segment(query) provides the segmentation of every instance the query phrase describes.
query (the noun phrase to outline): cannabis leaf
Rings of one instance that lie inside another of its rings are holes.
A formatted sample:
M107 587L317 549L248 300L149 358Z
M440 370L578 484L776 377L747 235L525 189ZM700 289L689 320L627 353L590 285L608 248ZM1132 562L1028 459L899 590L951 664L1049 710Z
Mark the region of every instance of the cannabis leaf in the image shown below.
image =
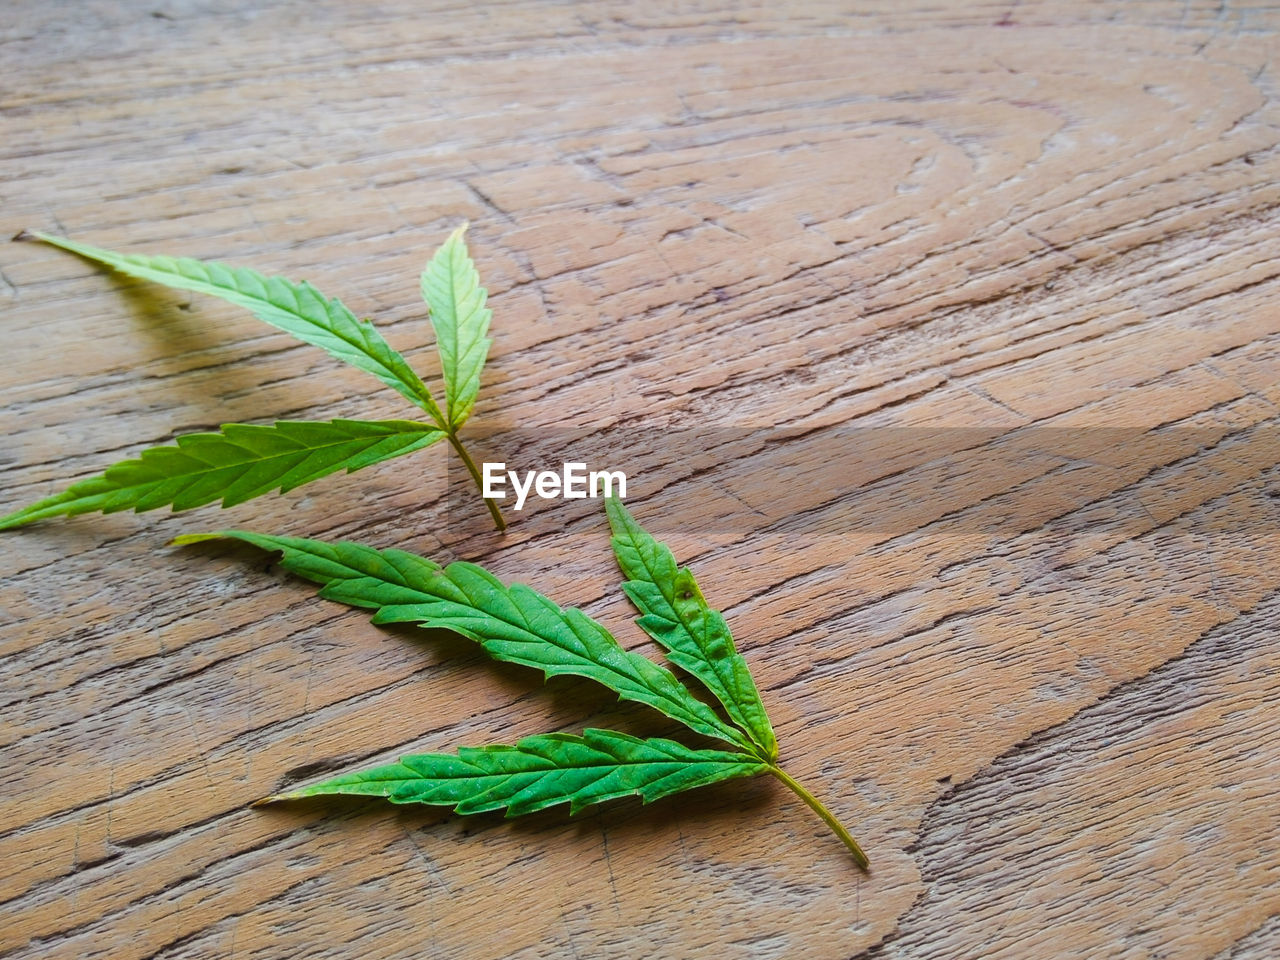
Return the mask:
M337 793L381 796L398 803L418 802L453 806L460 814L506 808L508 817L567 802L572 813L589 804L634 794L646 802L709 783L768 772L787 785L835 831L864 870L868 861L856 841L823 804L777 765L777 745L756 686L719 613L708 608L687 568L678 568L669 550L644 531L619 501L605 498L619 564L628 581L624 587L641 613L640 625L667 649L670 660L700 680L724 707L726 717L718 716L669 671L640 654L624 650L603 626L576 609L564 609L524 584L505 585L477 565L457 561L445 567L405 551L235 531L180 536L175 543L186 544L232 538L281 555L283 568L321 585L321 597L374 611L373 623L410 623L449 630L478 642L492 658L540 669L546 677L568 673L594 680L625 699L647 704L695 733L730 743L734 751L698 749L665 739L639 739L614 731L587 729L581 736L551 734L528 737L511 746L462 747L457 754L420 754L268 798L261 802Z
M324 297L312 284L265 276L253 270L187 258L123 254L40 233L31 236L129 275L181 289L209 294L245 307L264 321L372 375L426 412L431 422L337 420L329 422L281 421L272 426L224 424L219 432L179 436L175 445L151 448L57 494L0 518L0 530L52 516L129 509L139 512L169 505L176 512L220 499L225 508L278 488L282 492L341 469L352 471L447 439L480 487L480 473L457 434L474 406L489 342L485 337L491 312L483 307L486 296L462 240L465 226L456 230L428 264L423 283L444 369L446 414L408 363L366 319L358 319L341 301ZM494 500L485 501L498 529L506 525Z
M646 803L681 791L729 779L765 772L769 767L758 758L746 754L691 748L669 739L640 739L614 731L588 728L581 736L557 733L526 737L513 746L462 747L457 754L419 754L402 757L400 762L334 778L323 783L271 797L271 801L327 794L378 795L396 803L422 803L453 806L458 813L471 814L506 808L508 817L530 813L567 801L573 814L590 804L636 794Z

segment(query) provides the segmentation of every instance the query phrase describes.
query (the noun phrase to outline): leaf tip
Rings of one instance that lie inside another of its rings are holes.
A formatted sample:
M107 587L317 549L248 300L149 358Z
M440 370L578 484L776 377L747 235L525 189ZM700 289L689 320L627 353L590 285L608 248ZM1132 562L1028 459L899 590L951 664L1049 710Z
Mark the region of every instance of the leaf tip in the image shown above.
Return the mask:
M297 794L275 794L264 797L254 801L250 805L251 808L258 808L263 807L280 802L296 798Z
M62 238L39 231L23 228L16 234L11 237L11 242L44 242L56 245L61 245L65 242Z
M220 533L197 533L193 534L185 534L175 537L170 543L171 546L182 546L214 540L223 539L224 535Z

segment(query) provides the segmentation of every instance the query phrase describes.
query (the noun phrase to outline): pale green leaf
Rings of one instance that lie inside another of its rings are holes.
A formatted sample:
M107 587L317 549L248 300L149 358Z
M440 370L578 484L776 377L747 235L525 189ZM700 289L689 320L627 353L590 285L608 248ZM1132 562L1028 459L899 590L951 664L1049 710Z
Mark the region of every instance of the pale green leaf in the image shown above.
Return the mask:
M446 390L448 424L454 432L465 422L474 407L480 386L480 376L491 341L486 337L492 312L485 307L487 291L479 285L478 274L468 254L464 239L465 225L456 230L428 263L421 277L422 294L430 310L430 319L435 330Z
M749 736L771 761L778 755L776 739L756 685L744 659L737 651L727 624L719 612L709 608L689 568L678 567L670 550L646 532L618 498L606 497L606 508L613 533L612 544L619 567L628 579L622 587L642 615L636 623L668 651L669 660L694 676L719 700L731 720Z
M108 266L123 273L169 286L213 295L246 308L267 323L289 333L374 376L428 412L441 428L446 427L440 411L424 384L399 352L392 348L368 320L359 319L337 299L328 299L308 282L295 283L281 277L268 277L247 268L235 268L213 261L132 254L124 254L37 232L37 238Z
M178 511L220 500L225 508L278 488L283 492L342 469L348 472L428 446L445 436L431 425L407 421L372 421L335 420L330 422L279 421L272 425L225 424L218 433L197 433L178 437L174 445L145 449L138 457L115 464L100 475L76 483L62 493L40 501L0 519L0 530L52 516L131 509L140 512L170 505Z
M769 766L756 757L740 753L694 749L667 739L640 739L613 731L587 728L582 735L554 734L530 736L511 746L460 747L458 754L421 754L405 756L400 762L346 775L270 798L280 800L332 794L379 796L396 803L419 803L450 806L463 815L505 809L508 818L568 802L574 814L587 805L636 794L645 803L696 787L767 771Z
M593 679L616 693L622 699L645 703L699 733L752 749L749 738L720 719L711 708L693 696L669 671L640 654L625 651L604 627L575 608L563 609L544 596L521 584L506 586L474 563L456 562L443 569L425 558L394 549L380 550L348 542L333 543L236 531L180 537L174 542L185 543L220 537L240 539L266 550L281 551L283 567L322 586L321 596L355 606L376 609L373 621L379 624L406 622L450 630L477 641L493 658L539 669L548 677L569 674Z

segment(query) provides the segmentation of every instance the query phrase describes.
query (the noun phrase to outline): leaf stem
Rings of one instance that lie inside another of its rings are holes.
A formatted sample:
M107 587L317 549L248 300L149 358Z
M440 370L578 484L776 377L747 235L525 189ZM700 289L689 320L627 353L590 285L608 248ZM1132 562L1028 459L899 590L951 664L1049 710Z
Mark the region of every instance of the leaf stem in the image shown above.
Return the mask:
M768 769L773 775L784 783L804 801L838 836L851 852L858 866L864 871L869 871L869 860L859 844L846 829L825 806L799 783L779 767L771 764Z
M450 444L463 462L475 484L483 495L484 486L479 470L467 451L454 432L448 432L447 436ZM500 532L505 530L507 525L494 499L485 496L484 500L488 508L496 527Z

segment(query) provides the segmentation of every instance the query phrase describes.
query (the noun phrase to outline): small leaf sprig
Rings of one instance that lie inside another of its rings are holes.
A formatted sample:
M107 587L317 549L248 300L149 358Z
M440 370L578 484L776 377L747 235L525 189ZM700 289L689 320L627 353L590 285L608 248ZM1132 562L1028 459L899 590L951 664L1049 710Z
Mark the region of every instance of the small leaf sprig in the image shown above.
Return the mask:
M452 631L479 643L492 658L541 670L545 676L573 675L596 681L626 700L646 704L692 731L728 745L730 749L695 748L669 739L635 737L615 731L589 728L580 735L553 733L526 737L515 744L460 748L456 754L433 753L406 755L399 762L355 772L263 799L260 804L322 795L343 794L383 797L394 803L449 805L462 815L504 809L508 818L568 802L572 814L591 804L637 794L644 803L707 784L766 773L786 784L838 835L862 870L868 869L868 858L852 835L824 805L778 765L778 744L755 682L721 614L708 606L690 570L678 566L670 549L646 532L617 497L605 498L615 557L626 580L622 587L640 614L637 624L666 650L667 658L700 682L719 704L723 715L701 700L671 672L643 655L625 650L601 624L574 608L565 609L523 584L506 585L477 565L459 561L442 567L420 555L344 542L326 542L234 530L178 537L179 545L229 538L280 554L283 568L321 586L320 597L373 611L374 624L409 623Z
M178 436L174 444L151 448L57 494L0 517L0 531L54 516L133 509L136 513L169 505L176 512L220 500L224 509L278 489L283 493L344 468L348 473L447 440L463 462L477 487L483 490L480 472L457 434L473 411L490 342L487 336L491 313L464 240L465 224L454 231L428 263L421 276L421 289L436 336L444 383L444 409L401 353L392 348L368 319L359 319L337 299L328 298L308 282L295 282L212 261L120 253L41 233L19 235L44 241L131 276L176 288L209 294L244 307L264 321L372 375L428 414L430 423L407 420L276 421L273 425L223 424L217 432ZM484 498L496 528L505 530L505 522L494 499Z

